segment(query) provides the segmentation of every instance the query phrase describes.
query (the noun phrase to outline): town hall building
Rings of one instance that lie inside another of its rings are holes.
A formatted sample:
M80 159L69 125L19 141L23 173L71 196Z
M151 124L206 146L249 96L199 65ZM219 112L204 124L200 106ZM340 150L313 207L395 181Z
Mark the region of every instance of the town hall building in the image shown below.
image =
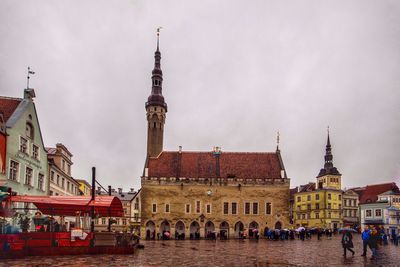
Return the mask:
M147 154L143 174L141 178L141 237L148 239L155 239L167 236L171 238L206 238L212 235L224 238L235 238L244 233L250 237L263 234L266 229L280 229L289 227L289 212L288 208L290 180L287 176L279 148L272 152L227 152L216 146L211 151L183 151L181 147L176 151L167 151L163 150L164 127L168 108L162 93L163 74L161 68L161 53L159 49L159 41L157 36L157 48L155 54L155 64L152 73L152 90L145 105L147 118Z

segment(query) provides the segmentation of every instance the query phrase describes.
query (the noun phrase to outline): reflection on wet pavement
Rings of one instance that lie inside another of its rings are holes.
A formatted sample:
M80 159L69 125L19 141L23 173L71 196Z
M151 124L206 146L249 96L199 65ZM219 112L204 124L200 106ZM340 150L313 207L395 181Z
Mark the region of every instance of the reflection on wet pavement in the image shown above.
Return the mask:
M292 241L246 240L210 241L206 240L194 241L189 240L181 241L142 241L146 249L136 251L134 255L95 255L50 257L46 258L36 257L14 260L1 261L0 266L117 266L255 266L259 267L266 266L341 266L345 265L352 266L400 266L400 248L390 244L381 248L379 252L380 258L374 261L370 260L370 250L367 258L361 257L362 249L361 239L359 235L355 235L353 239L356 253L354 257L350 256L343 258L343 250L340 243L340 236L336 236L331 240L323 239L319 241L315 239L303 241L297 240Z

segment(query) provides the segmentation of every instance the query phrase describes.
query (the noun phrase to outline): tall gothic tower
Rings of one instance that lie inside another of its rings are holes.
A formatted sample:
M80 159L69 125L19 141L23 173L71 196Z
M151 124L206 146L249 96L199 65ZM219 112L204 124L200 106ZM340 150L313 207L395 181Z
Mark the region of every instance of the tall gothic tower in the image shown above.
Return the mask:
M164 127L167 109L167 105L162 94L162 85L163 79L160 61L161 61L161 54L159 50L159 28L157 31L157 48L155 54L155 63L154 68L152 72L152 90L148 100L145 105L148 124L147 141L147 157L156 157L162 152L163 148L163 137Z
M326 147L325 162L324 166L320 171L317 177L318 190L319 189L325 188L336 189L341 190L341 174L333 164L333 160L332 149L330 141L329 130L328 131L327 143Z

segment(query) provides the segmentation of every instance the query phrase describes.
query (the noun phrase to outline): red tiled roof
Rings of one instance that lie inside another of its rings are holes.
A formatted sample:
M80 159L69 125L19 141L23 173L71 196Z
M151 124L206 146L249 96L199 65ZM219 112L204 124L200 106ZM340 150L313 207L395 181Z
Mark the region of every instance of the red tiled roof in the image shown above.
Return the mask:
M56 148L46 147L46 149L47 153L51 155L55 155L56 153Z
M8 120L14 112L22 100L23 99L17 98L12 98L8 97L0 96L0 112L2 112L4 116L4 121L7 122Z
M300 185L300 189L299 192L307 192L316 190L316 183L312 182L309 183L304 185Z
M372 185L367 185L360 198L360 204L362 204L372 202L376 202L378 199L378 195L388 191L391 190L395 192L399 192L399 188L397 187L396 183L392 182L393 183L388 183Z
M164 151L156 158L149 158L148 163L148 177L171 177L200 178L213 178L217 177L217 161L213 152L170 152ZM277 153L261 153L239 152L223 152L219 155L220 177L222 178L231 177L247 179L252 178L260 179L273 178L281 178L281 167L278 155Z

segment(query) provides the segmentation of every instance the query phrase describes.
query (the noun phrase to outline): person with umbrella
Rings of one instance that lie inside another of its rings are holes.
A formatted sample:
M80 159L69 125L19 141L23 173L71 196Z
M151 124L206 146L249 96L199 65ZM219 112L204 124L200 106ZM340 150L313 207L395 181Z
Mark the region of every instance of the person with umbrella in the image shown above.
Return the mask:
M352 249L354 246L353 246L351 230L346 228L341 231L343 231L342 240L341 239L342 246L344 250L344 252L343 256L346 257L346 253L348 249L352 253L353 257L355 253Z

